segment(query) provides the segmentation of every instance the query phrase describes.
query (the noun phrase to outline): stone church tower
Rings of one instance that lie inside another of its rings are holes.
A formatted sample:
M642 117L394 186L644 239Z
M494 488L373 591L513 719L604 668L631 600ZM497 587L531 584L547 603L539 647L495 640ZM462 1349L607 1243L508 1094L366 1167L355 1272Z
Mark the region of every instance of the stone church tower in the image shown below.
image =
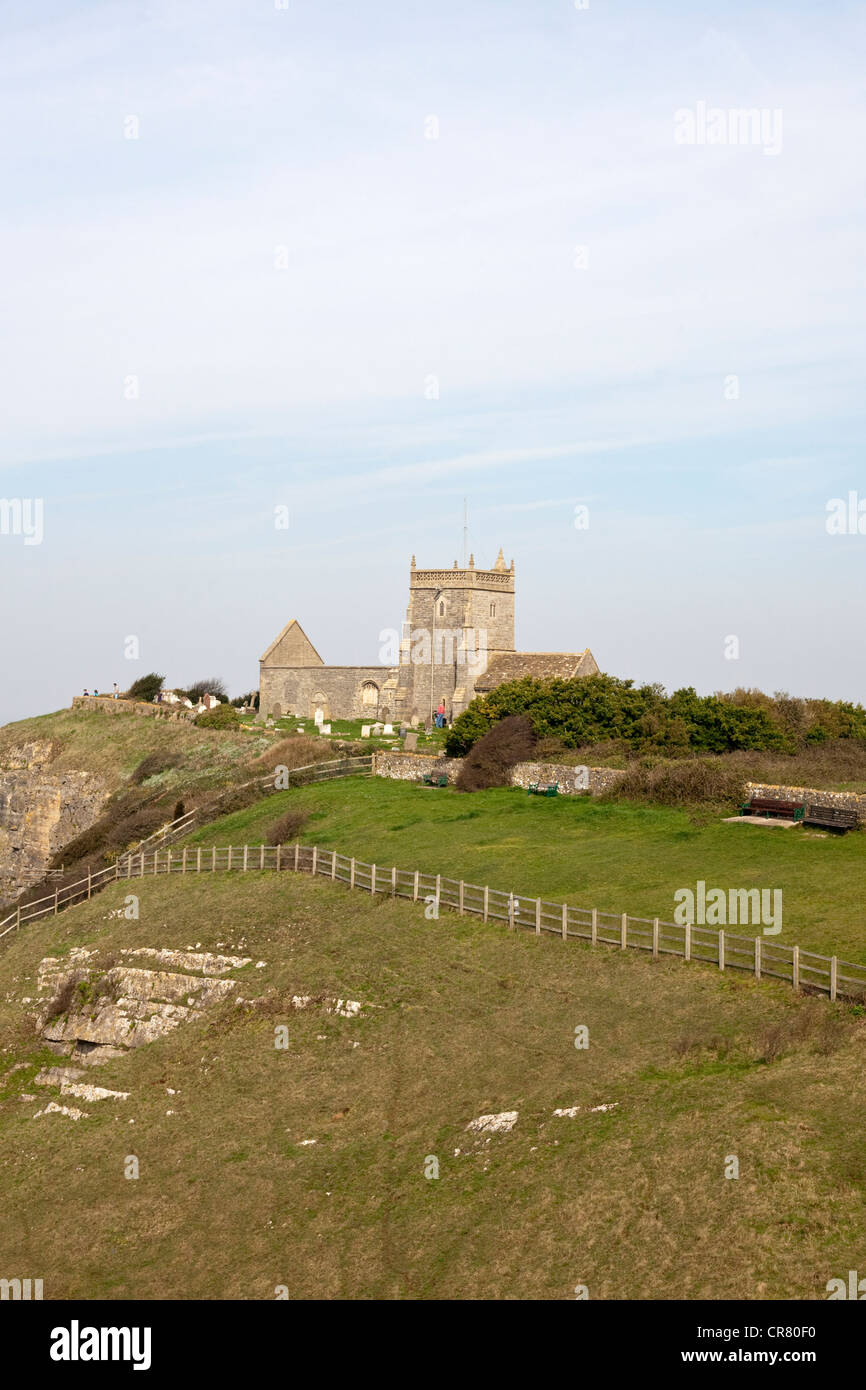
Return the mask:
M414 555L411 562L409 603L403 632L394 708L405 718L415 714L426 720L443 700L450 718L460 713L473 699L476 679L484 674L492 657L515 651L515 578L514 561L508 569L501 549L491 570L477 569L472 555L467 568L459 569L456 560L452 570L418 570Z

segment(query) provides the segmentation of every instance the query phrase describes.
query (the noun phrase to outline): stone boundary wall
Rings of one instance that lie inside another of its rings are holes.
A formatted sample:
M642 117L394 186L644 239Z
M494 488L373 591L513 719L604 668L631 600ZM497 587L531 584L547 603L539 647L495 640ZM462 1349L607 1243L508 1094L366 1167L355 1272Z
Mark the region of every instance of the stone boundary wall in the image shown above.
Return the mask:
M192 722L196 717L196 711L168 704L154 704L144 701L131 701L109 696L79 696L73 698L71 709L97 710L115 715L129 713L178 721Z
M588 767L588 788L578 784L578 768L570 765L534 762L517 764L512 770L511 785L526 789L531 782L558 782L560 794L570 795L583 794L601 795L608 790L624 775L621 769ZM414 781L433 768L445 773L453 780L457 776L462 765L463 759L424 753L413 753L376 749L373 754L373 775L397 779ZM866 822L866 793L835 792L812 788L774 785L745 782L745 798L760 797L816 803L855 810L862 822Z
M745 784L747 797L772 798L800 802L804 802L808 806L813 803L856 811L861 822L866 821L866 794L851 792L836 792L800 786L796 787L748 782Z
M588 768L588 787L578 784L578 766L534 762L517 764L512 770L511 785L526 789L531 782L558 782L561 794L601 794L623 775L620 770L603 768ZM451 780L458 775L464 759L424 753L413 753L376 749L373 754L373 775L402 780L417 781L425 773L435 769L447 774Z

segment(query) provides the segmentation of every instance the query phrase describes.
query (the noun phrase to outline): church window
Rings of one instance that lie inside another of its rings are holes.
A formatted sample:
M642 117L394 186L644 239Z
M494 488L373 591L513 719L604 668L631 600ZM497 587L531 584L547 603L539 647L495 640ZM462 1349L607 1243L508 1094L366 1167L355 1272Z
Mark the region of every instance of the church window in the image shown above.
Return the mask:
M496 617L496 606L494 601L490 604L489 617Z
M378 688L374 682L365 682L362 686L361 693L362 703L366 706L375 706L378 704L379 692Z
M439 605L439 616L444 616L445 612L445 602L441 601Z

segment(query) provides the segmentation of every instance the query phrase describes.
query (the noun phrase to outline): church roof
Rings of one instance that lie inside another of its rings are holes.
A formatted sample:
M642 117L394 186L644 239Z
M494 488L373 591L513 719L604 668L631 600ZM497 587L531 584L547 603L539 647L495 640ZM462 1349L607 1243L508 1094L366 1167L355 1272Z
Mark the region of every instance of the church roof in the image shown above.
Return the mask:
M322 658L304 632L297 620L291 619L270 645L260 659L260 663L267 663L283 643L286 649L280 654L287 659L280 662L272 661L273 665L299 666L324 665Z
M560 653L538 653L512 652L495 655L490 659L486 672L475 680L475 691L485 692L505 683L526 678L541 680L557 678L567 679L596 673L599 668L588 648L582 652Z

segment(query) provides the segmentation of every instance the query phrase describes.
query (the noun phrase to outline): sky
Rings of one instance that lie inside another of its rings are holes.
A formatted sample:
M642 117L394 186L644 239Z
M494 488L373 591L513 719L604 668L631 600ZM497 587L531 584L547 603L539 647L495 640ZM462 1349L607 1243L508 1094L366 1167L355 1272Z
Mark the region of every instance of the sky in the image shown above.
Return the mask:
M864 462L864 190L866 10L845 0L823 3L609 3L605 0L373 0L155 0L134 4L7 0L0 12L0 723L63 707L85 688L109 689L156 668L171 686L218 674L236 695L256 687L259 656L293 616L329 664L376 663L381 633L404 620L411 554L422 568L463 562L464 498L475 564L492 565L500 545L517 570L517 647L530 651L591 649L603 671L706 692L743 686L866 702L866 466Z

